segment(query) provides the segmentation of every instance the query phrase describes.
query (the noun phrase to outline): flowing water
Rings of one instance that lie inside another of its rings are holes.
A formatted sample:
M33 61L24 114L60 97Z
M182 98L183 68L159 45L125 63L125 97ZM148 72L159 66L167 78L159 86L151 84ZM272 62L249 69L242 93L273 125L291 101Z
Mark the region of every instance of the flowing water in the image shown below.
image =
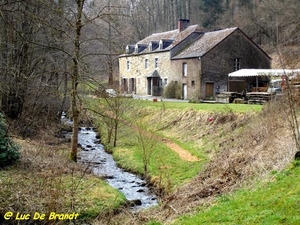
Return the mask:
M79 143L83 151L78 152L78 163L87 164L91 168L93 173L100 176L105 178L105 179L112 187L116 188L125 195L126 199L135 204L131 207L132 211L136 211L157 205L157 199L155 195L151 193L149 189L148 189L144 180L133 174L125 171L118 167L115 162L111 154L105 152L104 146L100 142L100 140L97 135L93 128L81 128L79 132Z

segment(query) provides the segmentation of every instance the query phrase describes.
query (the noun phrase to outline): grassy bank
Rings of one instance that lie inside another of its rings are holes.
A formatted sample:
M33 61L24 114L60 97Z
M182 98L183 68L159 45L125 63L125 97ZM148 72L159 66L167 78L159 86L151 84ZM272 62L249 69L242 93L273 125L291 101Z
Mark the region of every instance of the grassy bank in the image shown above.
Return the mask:
M133 100L133 105L144 108L147 107L159 109L176 109L183 110L190 109L211 112L226 112L231 111L237 113L254 112L258 112L262 109L262 105L237 104L220 104L198 103L176 102L162 101L158 100L157 102L154 102L150 100Z
M155 142L151 149L151 157L149 163L149 173L152 178L152 182L162 191L166 192L170 192L180 185L184 184L198 173L201 167L207 160L205 156L200 152L197 153L199 161L190 162L180 158L178 154L171 149L158 138L153 137L151 140L144 139L145 142ZM137 135L131 128L124 127L120 133L118 146L113 149L113 156L122 167L140 174L144 174L143 152L139 143Z
M251 196L238 201L241 195L252 193L253 188L258 180L262 185L272 171L282 171L291 160L295 152L295 144L292 137L288 114L285 110L284 103L276 103L263 106L259 105L219 104L195 104L180 102L156 102L141 100L132 100L130 108L124 115L119 132L117 147L112 148L112 152L119 163L128 169L143 173L142 147L139 142L141 132L147 142L155 142L149 168L149 175L168 192L162 203L162 207L143 213L142 220L147 217L150 224L169 224L172 220L179 224L240 224L244 219L247 223L247 214L239 216L239 210L238 205L253 198L254 202L249 205L245 204L245 211L249 211L248 207L255 206L258 210L253 210L253 215L263 208L257 207L255 202L259 195L263 195L263 190L268 184L261 186L261 190L256 196ZM178 147L198 159L197 161L189 161L177 152ZM232 216L241 220L229 218L230 213L226 212L226 208L236 209ZM192 217L182 217L178 221L178 216L197 212L199 215ZM259 217L251 221L247 224L258 223ZM207 220L201 220L203 213L207 213ZM214 207L223 207L220 212L225 216L217 215L220 209ZM106 108L99 99L97 105ZM266 214L266 223L272 219ZM140 221L133 224L144 224ZM102 126L101 131L106 130ZM106 135L103 131L104 140ZM236 201L228 204L232 200Z
M122 117L119 122L117 142L117 146L113 147L108 143L107 134L108 129L107 117L98 116L106 113L104 112L110 112L110 116L115 112L114 108L118 100L113 98L110 103L103 99L89 99L88 105L96 113L93 115L95 124L99 124L98 129L101 134L101 138L107 148L111 150L118 164L124 168L142 175L145 174L145 165L144 161L145 154L150 154L147 174L151 176L153 184L165 194L170 193L180 186L186 183L198 174L201 169L219 149L218 143L214 143L213 140L226 137L228 130L232 131L232 128L227 128L233 121L244 121L244 117L261 111L262 105L215 104L194 104L183 102L165 102L161 101L155 102L144 100L123 99L127 103L118 102L119 111L124 110ZM175 151L179 149L197 159L191 160L182 157ZM220 129L216 132L216 128L220 123L224 123ZM151 146L142 146L141 142L151 144ZM209 123L208 118L214 118ZM122 103L126 108L122 110ZM147 152L143 151L147 148Z
M92 175L86 168L68 160L69 145L62 140L47 134L36 140L26 140L14 139L21 147L21 161L14 166L0 170L0 219L1 223L14 224L18 223L15 216L18 212L22 214L30 214L29 222L34 222L33 217L35 213L46 214L45 220L39 221L39 224L51 223L48 219L50 213L64 214L77 213L79 214L75 221L91 221L101 214L105 215L116 209L125 203L125 198L119 192L112 188L104 181L99 178ZM5 221L2 217L8 212L12 212L14 215L11 220ZM66 220L51 221L56 224L65 223ZM25 220L20 222L25 225Z
M270 175L269 181L258 183L251 189L243 189L229 195L224 195L218 198L214 205L208 209L203 208L199 208L199 212L195 215L190 217L186 216L173 223L175 225L214 224L268 224L272 225L279 224L300 224L300 217L299 213L300 203L299 199L300 193L300 183L298 182L300 178L300 165L298 161L298 166L293 167L281 172Z

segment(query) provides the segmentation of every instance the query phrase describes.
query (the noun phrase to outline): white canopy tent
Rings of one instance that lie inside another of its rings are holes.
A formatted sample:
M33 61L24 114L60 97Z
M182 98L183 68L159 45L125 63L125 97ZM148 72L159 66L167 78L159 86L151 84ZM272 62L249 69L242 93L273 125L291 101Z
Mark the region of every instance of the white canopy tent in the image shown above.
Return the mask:
M228 79L232 77L256 77L256 87L258 87L258 77L261 76L266 76L271 78L272 80L272 77L279 77L293 75L300 73L300 69L241 69L234 72L228 74Z
M279 77L283 75L288 75L300 72L300 69L241 69L236 71L228 74L229 77L249 77L266 76L270 76Z

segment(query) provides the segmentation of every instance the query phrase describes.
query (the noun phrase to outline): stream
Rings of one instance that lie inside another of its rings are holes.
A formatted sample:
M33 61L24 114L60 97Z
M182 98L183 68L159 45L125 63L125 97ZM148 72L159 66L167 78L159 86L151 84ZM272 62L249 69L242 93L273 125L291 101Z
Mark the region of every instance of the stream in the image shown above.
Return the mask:
M104 147L100 142L100 140L97 134L93 128L84 127L79 130L78 141L82 149L78 154L78 163L85 164L89 166L94 174L99 176L104 177L108 184L117 189L124 194L127 200L133 204L130 209L134 212L154 206L158 204L157 199L155 195L151 193L147 186L145 181L134 174L125 171L118 167L115 162L111 154L107 153L104 148Z

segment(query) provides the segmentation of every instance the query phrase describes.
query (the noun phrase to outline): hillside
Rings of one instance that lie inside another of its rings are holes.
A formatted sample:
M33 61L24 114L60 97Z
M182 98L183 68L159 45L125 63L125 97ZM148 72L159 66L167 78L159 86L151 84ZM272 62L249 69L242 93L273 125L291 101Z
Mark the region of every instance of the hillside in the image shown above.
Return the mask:
M128 219L127 223L142 224L149 220L159 221L163 224L168 224L173 222L177 218L183 215L198 212L200 206L206 207L215 201L216 197L235 191L242 187L252 187L259 181L268 180L270 173L276 171L276 173L282 171L292 160L296 151L287 115L285 111L276 104L264 106L260 113L251 112L237 112L231 109L225 107L223 111L216 107L216 110L210 111L197 110L190 108L178 110L174 109L155 110L151 107L147 107L147 113L143 115L143 120L148 125L155 124L158 133L182 146L186 146L192 154L197 155L194 147L206 157L205 164L198 163L201 169L195 177L183 185L177 185L175 192L168 194L159 207L148 212L141 212L132 219ZM172 168L169 165L165 168ZM208 121L210 117L213 121ZM123 213L120 217L124 218ZM204 160L200 158L200 162ZM117 220L121 219L117 216ZM189 143L185 145L182 143Z
M209 224L250 224L248 225L257 224L300 224L300 217L298 213L300 205L299 200L300 190L300 186L299 182L294 182L300 179L300 171L299 162L291 165L288 168L281 172L274 171L263 181L259 181L247 188L243 188L236 192L220 196L209 209L202 207L198 209L196 214L192 216L185 216L176 221L174 224L178 225Z
M176 209L175 214L188 213L196 207L200 205L204 204L212 198L221 194L227 193L240 187L253 179L257 180L261 180L272 171L281 171L293 157L295 150L288 125L283 123L283 119L273 114L272 109L266 109L261 115L246 119L228 114L215 122L212 129L219 137L214 139L214 135L209 136L215 144L219 147L218 151L200 174L188 184L178 189L175 194L170 196L165 203L165 207L171 206Z

